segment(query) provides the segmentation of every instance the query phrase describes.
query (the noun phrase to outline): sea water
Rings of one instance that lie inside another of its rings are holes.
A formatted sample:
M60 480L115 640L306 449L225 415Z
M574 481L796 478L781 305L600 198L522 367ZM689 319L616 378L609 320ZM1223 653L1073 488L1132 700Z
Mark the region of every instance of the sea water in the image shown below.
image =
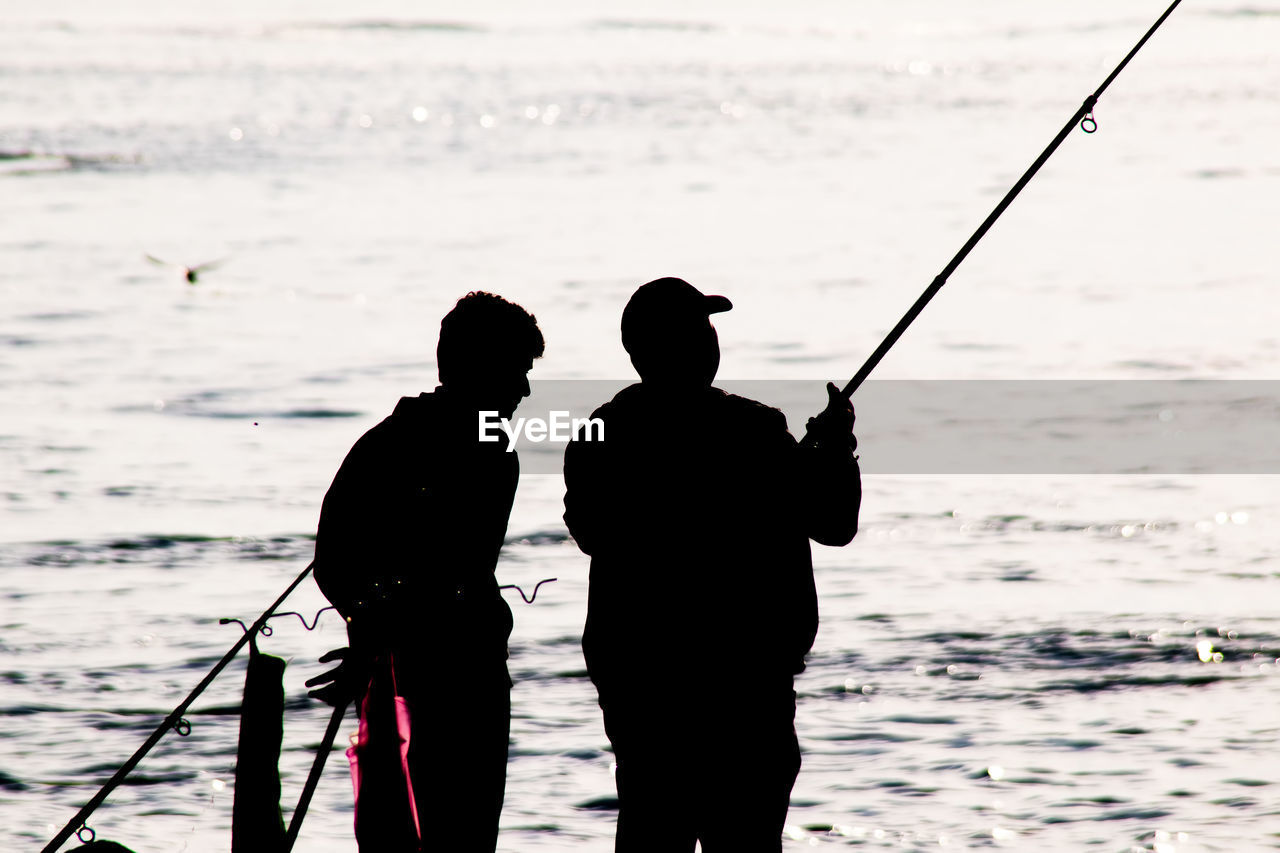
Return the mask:
M534 379L629 381L617 320L631 290L648 279L677 274L736 303L718 318L724 379L815 383L810 412L822 407L821 380L847 378L1039 152L1163 10L1162 2L722 2L420 4L405 2L49 2L0 8L0 849L39 850L238 638L219 618L253 619L307 565L320 498L348 446L405 395L434 387L437 321L464 292L492 289L536 312L549 344ZM1197 459L1158 471L1112 459L1087 476L1051 467L876 467L897 429L868 397L857 409L866 482L860 535L845 549L814 548L823 624L797 693L803 759L784 848L1262 851L1280 846L1280 640L1275 467L1229 468L1211 427ZM1280 9L1225 0L1187 0L1101 99L1094 136L1075 131L878 369L876 379L1134 382L1178 425L1179 380L1261 380L1261 391L1209 413L1208 423L1274 425L1280 219ZM610 755L579 648L589 562L566 536L554 463L522 478L498 575L504 584L558 577L527 607L514 595L512 747L500 850L609 851L615 818ZM242 661L235 662L189 711L190 736L168 735L88 822L100 834L143 852L227 850ZM311 632L287 616L261 646L290 660L283 776L286 814L301 787L329 713L301 685L345 634L331 612ZM353 852L351 789L341 752L332 754L297 849ZM1061 418L1026 419L1009 446L1087 434L1116 422L1114 409L1064 398ZM976 413L928 409L920 453L965 460ZM286 604L309 617L326 602L308 582ZM671 429L713 440L672 412ZM217 261L191 285L180 269ZM654 567L654 594L671 581Z

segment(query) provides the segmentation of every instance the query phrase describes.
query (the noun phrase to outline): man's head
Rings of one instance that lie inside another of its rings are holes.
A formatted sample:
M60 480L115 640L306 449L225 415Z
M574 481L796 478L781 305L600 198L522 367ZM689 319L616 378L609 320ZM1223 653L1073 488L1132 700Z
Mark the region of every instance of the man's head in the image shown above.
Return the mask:
M439 376L442 386L474 403L479 409L498 411L503 418L510 418L520 400L529 394L527 375L534 359L543 355L545 343L535 317L518 305L487 292L472 292L463 297L442 320L437 355Z
M621 326L623 343L637 372L646 383L669 388L697 388L710 386L718 369L720 356L716 332L709 319L711 314L731 310L732 304L724 296L706 296L682 279L668 277L645 283L634 293L623 312Z

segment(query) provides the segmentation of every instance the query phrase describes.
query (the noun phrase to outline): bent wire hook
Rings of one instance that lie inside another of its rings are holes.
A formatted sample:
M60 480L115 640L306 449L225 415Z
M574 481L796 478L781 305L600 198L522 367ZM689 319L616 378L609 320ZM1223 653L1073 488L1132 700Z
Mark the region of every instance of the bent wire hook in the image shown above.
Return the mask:
M543 584L557 581L559 578L548 578L539 581L535 586L531 594L527 596L520 586L514 584L499 586L499 590L514 589L519 593L526 604L532 604L536 598L538 591Z

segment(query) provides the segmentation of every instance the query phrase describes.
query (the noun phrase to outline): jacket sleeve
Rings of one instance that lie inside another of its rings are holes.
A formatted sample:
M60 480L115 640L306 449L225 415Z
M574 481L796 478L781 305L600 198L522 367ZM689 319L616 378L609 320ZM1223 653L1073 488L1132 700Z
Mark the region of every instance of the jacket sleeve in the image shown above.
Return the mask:
M317 532L314 574L321 591L343 616L349 619L361 608L359 602L369 602L377 568L376 555L370 553L377 537L370 534L377 529L379 512L375 489L377 457L375 444L367 433L350 451L337 473L323 501Z
M807 535L813 540L823 545L842 546L849 544L857 533L861 495L860 467L851 445L824 445L820 443L811 445L799 444L796 449L802 509Z
M785 416L778 410L754 404L762 449L782 467L780 487L787 491L787 500L795 513L797 522L807 537L823 545L840 546L849 544L857 533L861 495L860 468L853 450L856 445L851 433L847 441L806 443L797 441L788 429Z
M598 442L585 441L576 436L566 447L564 459L564 478L566 487L564 520L577 545L585 554L592 555L597 544L607 535L603 528L606 516L602 511L601 491L598 480L602 473L604 463L602 448Z

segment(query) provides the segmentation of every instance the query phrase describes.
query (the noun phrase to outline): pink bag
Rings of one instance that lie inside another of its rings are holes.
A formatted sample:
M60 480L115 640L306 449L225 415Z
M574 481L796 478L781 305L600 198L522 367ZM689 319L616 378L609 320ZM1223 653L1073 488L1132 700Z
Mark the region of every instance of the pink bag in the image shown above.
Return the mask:
M353 744L346 752L350 764L356 805L355 821L359 838L361 784L367 773L386 772L391 767L398 765L399 779L391 783L405 792L416 842L420 847L422 837L408 760L411 735L411 723L408 703L398 690L394 655L386 654L375 659L370 680L360 700L359 729ZM388 756L375 754L374 750L379 749L374 729L377 724L373 721L388 719L388 704L393 705L395 726L398 744L398 762L393 763L386 760ZM366 818L395 824L395 815L371 814L387 808L385 802L366 803Z

